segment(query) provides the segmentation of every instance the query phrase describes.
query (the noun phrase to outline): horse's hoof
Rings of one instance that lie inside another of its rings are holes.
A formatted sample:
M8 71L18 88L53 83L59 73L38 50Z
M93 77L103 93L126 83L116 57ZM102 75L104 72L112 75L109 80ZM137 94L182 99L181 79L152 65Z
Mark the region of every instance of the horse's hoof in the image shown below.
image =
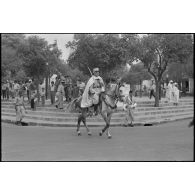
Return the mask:
M111 139L113 137L110 135L109 134L108 139Z
M88 134L88 136L91 136L92 135L90 131Z
M81 136L81 134L82 133L78 132L78 136Z
M102 136L102 132L101 133L100 131L99 136Z

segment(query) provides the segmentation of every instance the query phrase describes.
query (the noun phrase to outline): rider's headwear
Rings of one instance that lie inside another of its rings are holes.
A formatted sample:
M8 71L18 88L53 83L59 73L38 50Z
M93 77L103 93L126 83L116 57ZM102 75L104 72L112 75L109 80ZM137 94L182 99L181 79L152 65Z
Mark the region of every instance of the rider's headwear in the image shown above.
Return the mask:
M93 70L93 74L95 72L99 72L99 68L94 68Z
M62 75L60 79L62 84L63 83L65 82L65 79Z

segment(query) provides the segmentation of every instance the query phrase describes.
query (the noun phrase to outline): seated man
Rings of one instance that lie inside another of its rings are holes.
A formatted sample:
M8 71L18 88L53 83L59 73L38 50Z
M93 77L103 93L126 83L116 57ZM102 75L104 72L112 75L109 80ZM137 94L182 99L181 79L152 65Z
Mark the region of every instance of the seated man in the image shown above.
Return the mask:
M99 97L102 91L103 93L105 90L103 79L99 76L99 68L94 68L93 70L93 74L91 78L89 80L87 84L83 93L81 103L81 107L84 108L94 106L94 109L95 115L98 115Z

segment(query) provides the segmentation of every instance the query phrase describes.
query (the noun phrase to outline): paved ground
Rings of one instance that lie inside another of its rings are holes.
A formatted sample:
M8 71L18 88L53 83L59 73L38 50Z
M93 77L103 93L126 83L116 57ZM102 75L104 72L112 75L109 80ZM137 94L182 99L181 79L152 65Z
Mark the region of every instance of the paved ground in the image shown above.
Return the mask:
M103 137L99 137L99 128L91 128L92 134L90 138L83 127L81 130L83 134L79 137L76 135L75 128L60 128L38 127L21 127L10 124L2 123L2 160L5 161L192 161L193 159L194 140L193 127L189 128L187 127L190 121L191 120L186 120L182 121L163 124L158 126L138 127L130 127L126 128L120 127L111 127L112 139L107 139L105 134Z

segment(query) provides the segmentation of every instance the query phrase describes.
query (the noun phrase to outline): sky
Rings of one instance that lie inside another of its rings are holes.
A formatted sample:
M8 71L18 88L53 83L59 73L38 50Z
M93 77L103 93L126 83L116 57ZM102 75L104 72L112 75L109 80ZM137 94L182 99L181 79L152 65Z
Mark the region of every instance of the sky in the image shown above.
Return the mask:
M65 60L67 60L70 53L70 49L67 49L65 46L65 45L68 41L72 41L73 39L73 34L26 34L26 36L28 36L35 35L45 39L49 44L54 42L54 40L57 40L58 47L62 52L62 58Z

